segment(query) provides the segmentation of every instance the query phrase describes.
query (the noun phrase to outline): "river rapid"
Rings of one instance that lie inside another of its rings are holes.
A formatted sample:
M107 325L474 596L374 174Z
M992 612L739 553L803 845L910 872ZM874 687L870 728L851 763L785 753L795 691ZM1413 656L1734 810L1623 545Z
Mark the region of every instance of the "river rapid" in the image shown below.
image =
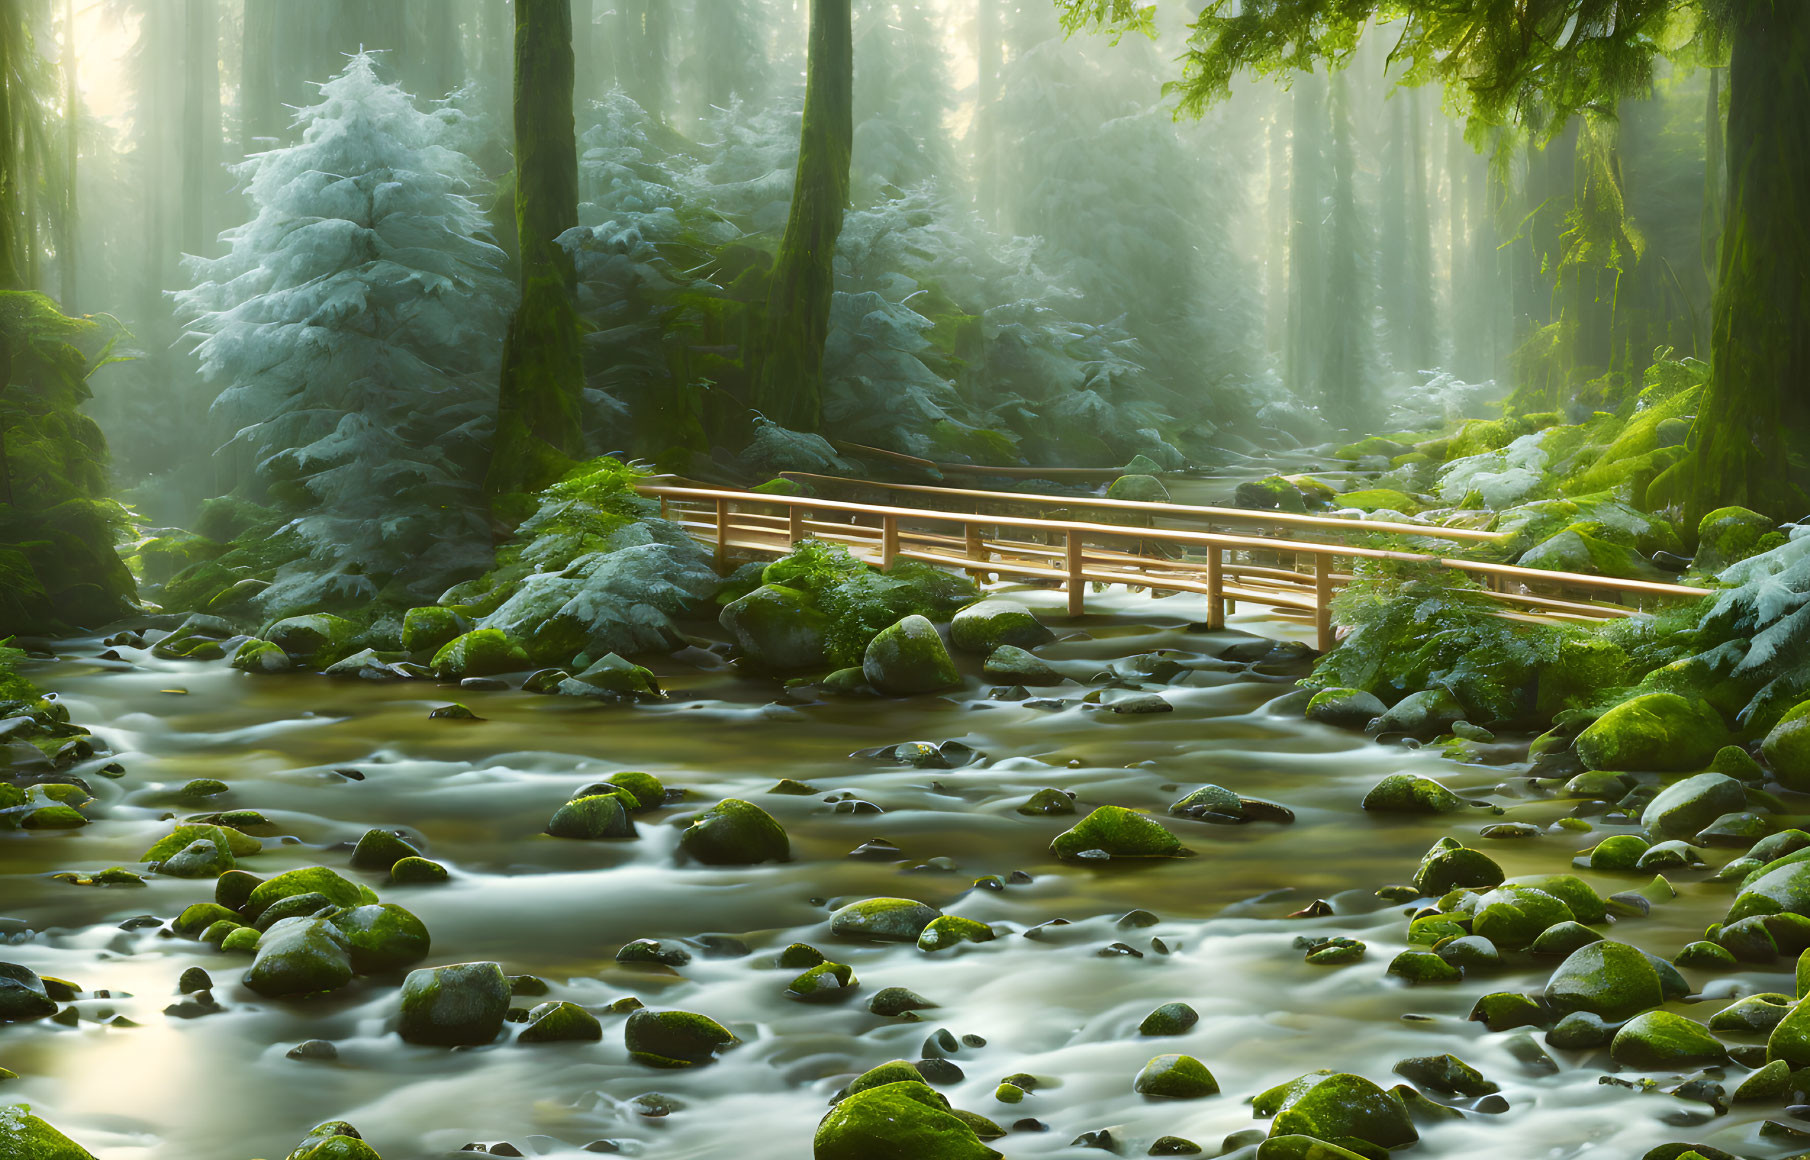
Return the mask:
M986 1041L947 1053L965 1078L942 1088L953 1103L1017 1128L993 1144L1011 1158L1069 1153L1081 1134L1108 1129L1120 1155L1141 1155L1157 1136L1183 1136L1215 1155L1228 1135L1253 1128L1250 1096L1317 1067L1358 1072L1387 1085L1398 1058L1454 1052L1500 1085L1508 1110L1425 1129L1414 1153L1437 1156L1634 1157L1667 1140L1695 1138L1752 1154L1779 1155L1744 1108L1712 1121L1709 1106L1598 1083L1607 1054L1549 1051L1557 1068L1525 1063L1528 1032L1489 1033L1465 1016L1485 991L1539 989L1551 964L1536 963L1452 986L1409 988L1383 973L1406 934L1403 911L1372 892L1410 877L1421 853L1444 833L1487 848L1510 874L1560 871L1588 836L1558 830L1520 841L1475 840L1482 825L1510 819L1549 825L1575 805L1529 786L1513 743L1473 766L1320 726L1274 705L1304 668L1283 656L1253 665L1220 655L1271 624L1239 617L1227 633L1188 632L1202 610L1185 597L1099 596L1087 621L1061 622L1053 593L1027 593L1067 635L1043 654L1082 682L1119 657L1165 648L1187 671L1160 690L1174 712L1126 717L1080 703L1086 684L1052 690L1062 708L990 700L978 677L956 694L907 700L819 700L737 672L716 649L694 649L657 667L671 700L647 707L600 707L505 691L235 673L220 662L163 661L129 648L105 662L99 640L70 640L28 671L111 749L125 776L86 778L100 800L82 830L0 836L5 958L112 997L81 996L74 1028L43 1021L0 1027L0 1063L18 1073L0 1099L25 1102L105 1160L230 1160L282 1156L317 1121L349 1119L388 1160L427 1157L507 1141L526 1155L579 1156L586 1147L662 1159L800 1160L831 1097L853 1075L892 1058L917 1059L937 1028ZM50 875L131 863L181 815L174 788L203 776L232 787L205 808L257 808L275 824L245 868L261 876L317 862L342 870L420 915L433 935L429 964L492 959L595 1011L624 996L714 1016L746 1041L708 1068L655 1072L628 1059L620 1015L605 1014L602 1043L494 1046L453 1050L404 1044L393 1031L400 976L368 978L317 1000L262 1000L236 981L248 960L126 921L210 898L210 883L152 877L147 887L79 888ZM1167 817L1196 857L1152 864L1072 865L1053 859L1048 843L1076 817L1025 817L1015 807L1044 786L1074 791L1080 812L1108 802L1154 813L1207 782L1289 806L1296 822L1223 826ZM825 920L836 905L874 895L908 896L993 925L1001 938L937 953L832 938ZM791 862L733 871L680 864L680 820L725 795L757 801L790 831ZM689 797L643 818L635 841L564 841L541 834L551 813L579 787L622 770L648 770ZM349 844L370 827L402 829L453 872L448 885L402 887L348 869ZM1436 819L1375 818L1357 807L1368 786L1397 771L1436 776L1465 797L1500 805ZM1720 915L1727 889L1683 879L1678 897L1614 933L1664 954ZM862 986L851 1002L825 1006L788 1000L775 952L801 940L854 967ZM1148 1058L1171 1051L1198 1056L1224 1089L1209 1099L1164 1102L1133 1095L1131 1081ZM981 756L961 769L923 769L853 753L909 740L962 741ZM188 966L208 969L224 1011L191 1020L163 1014ZM616 963L616 949L637 938L691 940L692 961L680 969ZM1355 966L1308 966L1294 939L1337 934L1365 940L1371 951ZM911 1023L869 1014L864 999L887 986L906 986L939 1005ZM1782 969L1692 980L1716 997L1792 988ZM1136 1033L1148 1011L1178 1000L1202 1015L1186 1035L1156 1040ZM1040 1085L1016 1107L993 1101L1000 1079L1022 1071ZM285 1053L308 1038L337 1044L336 1062L295 1061ZM428 711L457 697L483 721L429 720ZM1586 875L1606 895L1652 876ZM818 787L811 797L766 793L783 776ZM1315 897L1332 900L1332 916L1284 919ZM897 846L897 855L849 856L876 837ZM742 940L748 953L706 949L707 934ZM1017 873L1030 881L975 889L976 877ZM1136 908L1158 916L1154 926L1119 925Z

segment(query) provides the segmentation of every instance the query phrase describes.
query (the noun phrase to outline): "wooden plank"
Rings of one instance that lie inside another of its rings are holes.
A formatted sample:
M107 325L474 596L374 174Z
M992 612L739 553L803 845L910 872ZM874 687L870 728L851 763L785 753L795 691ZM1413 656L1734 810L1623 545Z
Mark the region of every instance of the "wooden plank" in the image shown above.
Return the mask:
M1065 550L1068 593L1068 613L1071 618L1082 617L1085 612L1084 545L1079 533L1070 531L1065 544Z

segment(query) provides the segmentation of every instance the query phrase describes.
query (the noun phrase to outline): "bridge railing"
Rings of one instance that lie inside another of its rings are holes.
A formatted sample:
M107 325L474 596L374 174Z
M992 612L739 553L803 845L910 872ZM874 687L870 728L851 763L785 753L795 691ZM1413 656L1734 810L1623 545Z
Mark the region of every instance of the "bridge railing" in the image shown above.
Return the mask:
M993 513L950 511L649 482L637 490L660 501L661 513L713 548L720 566L736 552L783 555L807 537L840 544L857 557L886 569L902 558L965 571L981 580L997 575L1064 586L1070 616L1084 615L1087 584L1115 584L1206 596L1208 627L1222 628L1230 604L1241 600L1312 620L1321 651L1334 645L1331 598L1352 576L1337 569L1341 560L1395 561L1449 569L1477 577L1503 609L1501 615L1530 620L1592 620L1637 615L1644 605L1666 600L1702 598L1706 591L1681 585L1525 568L1418 552L1282 537ZM1016 493L990 493L1015 500Z

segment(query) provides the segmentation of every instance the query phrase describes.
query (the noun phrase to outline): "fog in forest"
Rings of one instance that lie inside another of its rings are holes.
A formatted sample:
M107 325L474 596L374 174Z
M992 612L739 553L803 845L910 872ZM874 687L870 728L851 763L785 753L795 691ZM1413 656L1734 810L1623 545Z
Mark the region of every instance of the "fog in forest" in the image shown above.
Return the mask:
M1541 409L1613 408L1661 346L1689 355L1706 345L1717 180L1705 176L1715 71L1659 76L1650 95L1573 124L1545 148L1490 137L1467 142L1436 87L1399 90L1387 67L1388 36L1370 37L1347 69L1276 82L1250 78L1201 118L1178 117L1165 93L1184 34L1171 12L1156 37L1065 36L1051 5L982 2L856 5L853 192L840 242L825 371L825 430L838 439L938 460L1108 466L1142 454L1166 468L1339 438L1341 432L1430 429L1516 390ZM48 55L75 49L82 116L59 137L28 141L47 161L77 150L75 165L45 165L35 195L60 208L73 170L72 221L46 213L23 248L40 286L112 328L118 362L93 377L94 413L111 438L122 497L155 523L185 523L202 499L238 489L283 440L248 436L259 371L281 358L298 382L318 377L359 340L326 322L307 352L197 350L197 320L289 262L334 268L329 238L281 243L258 223L333 210L258 174L279 163L290 180L316 163L398 165L431 148L444 196L414 209L477 244L457 310L438 322L469 348L451 382L443 365L393 389L435 399L470 394L443 430L482 443L511 289L511 8L500 0L279 3L275 0L92 0L24 6ZM805 5L774 0L579 0L574 4L580 231L567 239L582 270L588 444L695 474L746 451L753 435L737 313L749 264L765 262L786 222L804 81ZM412 140L377 137L342 144L345 157L307 155L371 95L322 89L366 52L376 86L395 86L423 115Z

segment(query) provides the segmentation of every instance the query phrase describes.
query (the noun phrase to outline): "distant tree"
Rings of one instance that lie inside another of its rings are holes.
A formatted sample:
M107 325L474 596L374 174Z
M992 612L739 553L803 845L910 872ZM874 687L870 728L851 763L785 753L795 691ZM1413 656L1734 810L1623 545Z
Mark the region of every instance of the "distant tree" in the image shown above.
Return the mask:
M578 225L578 167L574 109L574 64L570 0L516 0L514 88L515 202L521 297L505 338L496 441L486 486L493 495L535 491L555 481L583 449L580 405L584 385L579 320L572 297L576 279L572 260L557 239Z
M1178 89L1182 110L1196 113L1229 94L1229 82L1241 71L1289 75L1321 59L1344 65L1373 21L1406 18L1378 30L1398 38L1390 57L1401 63L1403 84L1442 83L1480 145L1494 126L1512 126L1540 140L1552 137L1576 114L1647 92L1656 58L1665 53L1685 63L1717 63L1728 50L1728 126L1723 148L1727 171L1711 342L1713 373L1691 433L1689 454L1654 483L1647 494L1682 503L1689 523L1714 507L1738 503L1781 516L1802 515L1804 466L1790 455L1810 437L1810 225L1803 212L1810 186L1802 158L1810 154L1810 4L1789 0L1553 0L1538 4L1500 0L1456 5L1443 0L1210 0L1196 18ZM1151 7L1136 0L1054 0L1071 27L1148 30L1154 18Z
M272 612L374 598L388 587L411 597L430 596L487 562L489 539L476 480L493 408L492 385L507 286L500 251L483 237L483 214L467 194L482 179L468 158L444 145L450 117L421 112L401 88L378 81L371 56L360 54L299 115L300 143L255 155L237 168L254 211L249 221L221 235L228 251L220 258L187 260L196 284L174 296L191 323L203 376L223 387L214 405L253 453L259 494L292 518L280 535L291 557L261 601Z
M812 0L806 93L793 195L769 290L764 333L757 349L752 403L768 419L792 430L814 431L822 421L824 346L829 333L835 246L848 204L853 136L853 53L851 0Z

